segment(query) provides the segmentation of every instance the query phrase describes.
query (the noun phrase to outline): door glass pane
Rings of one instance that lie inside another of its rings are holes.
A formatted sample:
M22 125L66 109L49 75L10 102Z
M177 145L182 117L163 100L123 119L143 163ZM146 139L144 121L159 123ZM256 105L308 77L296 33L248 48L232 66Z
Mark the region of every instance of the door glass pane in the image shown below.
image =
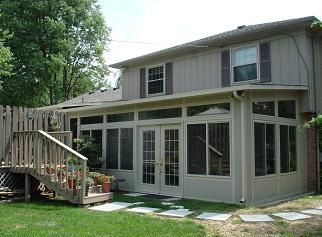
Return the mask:
M209 159L208 164L209 172L208 170L209 175L213 175L228 176L230 175L230 150L229 127L229 123L217 123L213 124L208 124L208 137L209 135L208 145Z
M121 169L128 170L132 170L133 168L133 128L121 128L120 131L120 163Z
M165 160L165 172L164 170L165 175L164 177L165 181L165 185L172 186L179 186L179 142L178 137L179 139L179 133L178 129L170 129L164 131L164 140L165 148L164 152Z
M296 127L292 126L290 126L289 129L289 143L290 149L289 147L290 153L289 153L290 155L290 172L295 171L297 170L296 153Z
M155 132L154 130L150 130L148 131L143 131L143 183L148 184L155 184Z
M106 168L109 169L118 169L118 137L119 129L107 129L106 154Z
M273 124L266 124L266 164L267 174L274 174L275 172L275 125Z
M288 126L284 125L281 125L280 128L280 165L281 173L288 173L289 171L289 145L288 130Z
M188 152L187 156L188 160L188 173L191 174L196 174L205 175L206 173L206 124L191 124L187 126L188 130L187 134L188 140L187 142L188 146Z
M296 117L296 107L294 99L289 101L278 101L278 116L281 117L286 118L290 118L295 119Z
M254 131L255 151L255 176L261 176L266 174L265 161L265 124L261 123L255 123L254 126Z
M266 115L273 116L275 115L275 110L274 103L273 101L271 102L254 102L253 105L253 113L256 114Z

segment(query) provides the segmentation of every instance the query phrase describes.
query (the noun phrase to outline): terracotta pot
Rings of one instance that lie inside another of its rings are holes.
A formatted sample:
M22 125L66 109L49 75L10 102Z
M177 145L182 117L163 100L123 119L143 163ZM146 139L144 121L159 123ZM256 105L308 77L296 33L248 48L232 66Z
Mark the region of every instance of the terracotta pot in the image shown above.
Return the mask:
M103 183L102 186L102 192L105 193L109 193L111 189L111 183Z
M72 184L72 180L70 179L68 179L68 185L69 189L72 189L72 186L74 190L75 188L76 190L76 182L78 181L74 180L73 181L73 185Z

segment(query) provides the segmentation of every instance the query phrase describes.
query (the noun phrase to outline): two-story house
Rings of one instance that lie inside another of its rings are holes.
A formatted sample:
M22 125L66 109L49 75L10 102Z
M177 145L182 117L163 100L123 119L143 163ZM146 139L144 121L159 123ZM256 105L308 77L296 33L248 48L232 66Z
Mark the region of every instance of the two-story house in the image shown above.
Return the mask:
M114 100L89 103L84 106L66 106L70 119L70 129L76 128L77 136L84 134L93 136L101 143L105 172L126 180L119 186L123 190L233 203L258 203L281 199L316 190L318 185L317 147L315 129L303 131L297 128L314 113L322 111L322 48L321 31L310 27L315 17L304 18L247 26L241 26L233 30L110 65L114 68L122 69L123 77L122 88L117 91Z

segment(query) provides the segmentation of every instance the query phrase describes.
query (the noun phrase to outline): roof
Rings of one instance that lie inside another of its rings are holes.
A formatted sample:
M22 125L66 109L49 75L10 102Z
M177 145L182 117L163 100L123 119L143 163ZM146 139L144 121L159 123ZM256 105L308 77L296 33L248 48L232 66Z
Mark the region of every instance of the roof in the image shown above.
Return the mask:
M302 26L306 27L310 26L312 22L318 20L317 18L313 16L306 17L286 20L267 23L252 25L238 27L238 28L233 30L214 35L194 41L172 47L134 58L123 61L110 65L111 67L119 69L128 66L132 64L136 64L143 63L149 60L173 55L182 53L193 48L222 47L230 43L235 43L246 37L253 39L260 38L271 35L273 33L283 33L283 31L293 28Z
M103 89L87 93L55 105L56 108L66 108L79 107L97 105L104 103L120 101L122 98L122 90L121 88L117 88L115 89Z
M89 106L73 108L67 108L63 111L68 112L73 112L88 111L100 109L105 108L103 109L113 108L121 106L134 106L139 104L141 105L146 103L150 103L161 102L166 104L168 101L179 100L185 98L195 98L199 97L212 95L217 94L217 95L222 94L232 93L234 91L251 91L249 90L266 91L274 90L281 91L304 91L308 90L308 86L293 86L262 84L245 84L243 85L239 85L227 87L219 88L215 88L196 91L186 92L156 97L150 97L137 99L127 100L123 100L111 102L105 102L98 104L94 104L93 106Z

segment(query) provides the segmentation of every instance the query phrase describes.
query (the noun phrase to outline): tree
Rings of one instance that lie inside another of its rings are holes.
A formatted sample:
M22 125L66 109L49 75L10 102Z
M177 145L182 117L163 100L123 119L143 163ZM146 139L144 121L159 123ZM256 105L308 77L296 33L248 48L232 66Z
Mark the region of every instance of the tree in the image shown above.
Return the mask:
M108 40L110 29L106 27L104 19L96 0L57 0L53 1L47 0L2 0L0 4L1 13L0 20L0 26L7 29L14 34L6 43L11 49L14 57L13 61L15 73L11 78L3 80L4 92L0 98L0 102L13 105L38 106L54 104L94 89L107 83L105 79L108 72L103 56Z
M10 36L7 31L5 31L0 28L0 78L5 77L7 77L11 75L12 66L11 64L12 54L9 48L4 46L4 43L7 38L10 37ZM2 94L2 84L0 79L0 90Z

